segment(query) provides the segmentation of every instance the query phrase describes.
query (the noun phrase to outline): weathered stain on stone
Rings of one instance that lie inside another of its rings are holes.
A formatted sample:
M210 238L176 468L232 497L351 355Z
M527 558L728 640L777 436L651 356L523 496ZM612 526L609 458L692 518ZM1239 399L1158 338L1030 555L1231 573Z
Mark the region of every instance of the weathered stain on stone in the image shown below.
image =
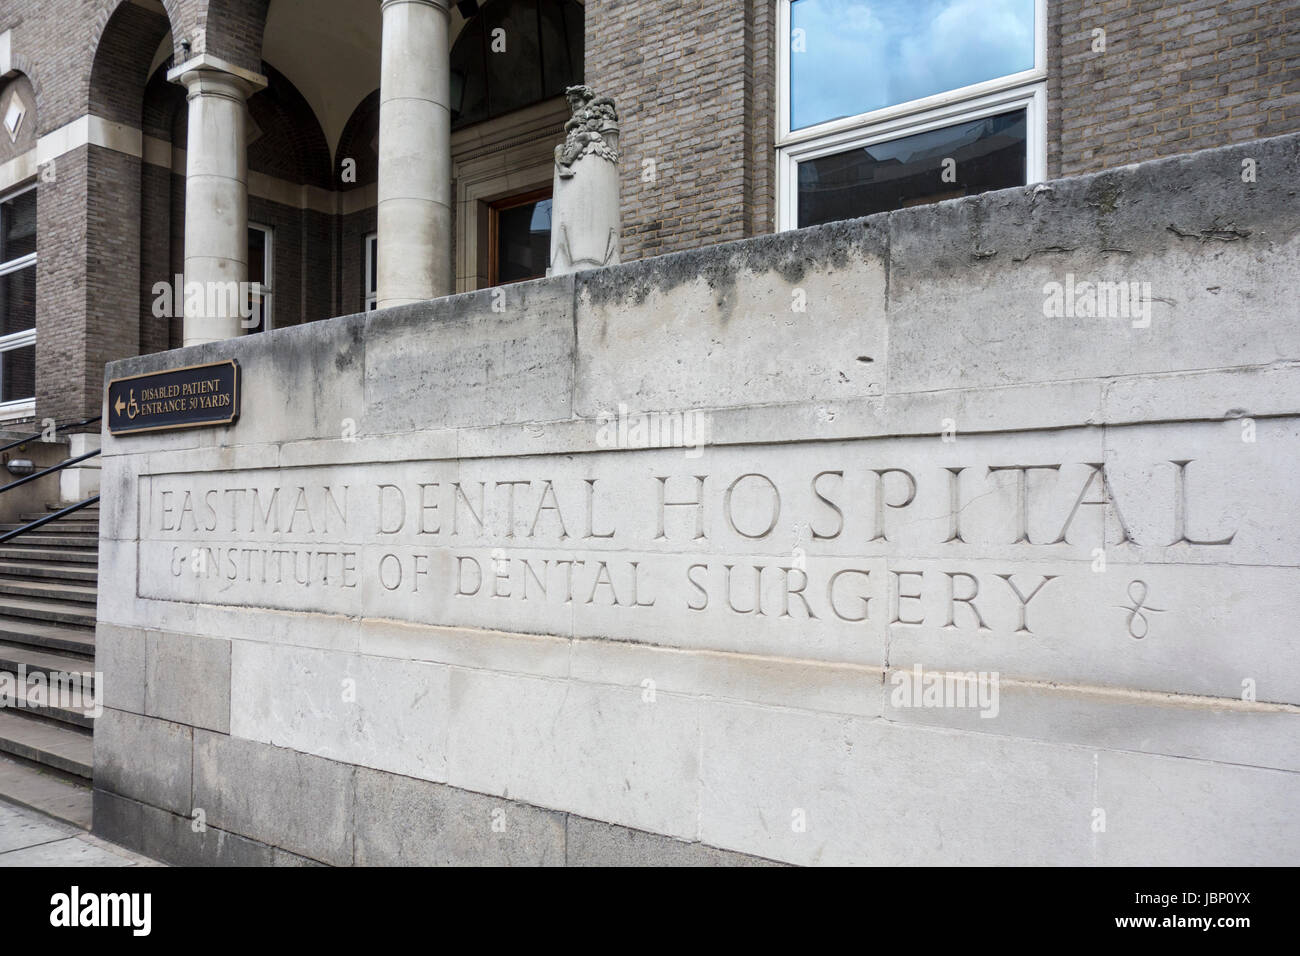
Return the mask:
M1219 226L1217 218L1211 226L1195 231L1182 229L1172 223L1167 226L1167 230L1180 238L1195 239L1200 242L1215 241L1232 242L1246 239L1253 233L1249 230L1236 229L1235 225Z
M711 289L731 289L742 272L756 274L774 271L793 286L803 281L812 268L847 269L856 260L883 255L887 212L872 217L829 224L789 233L761 237L644 260L580 274L579 282L593 307L613 302L631 302L642 306L652 290L667 294L676 288L703 279Z
M354 324L349 331L349 339L345 348L341 348L335 355L335 369L341 372L350 368L364 358L364 341L361 324Z

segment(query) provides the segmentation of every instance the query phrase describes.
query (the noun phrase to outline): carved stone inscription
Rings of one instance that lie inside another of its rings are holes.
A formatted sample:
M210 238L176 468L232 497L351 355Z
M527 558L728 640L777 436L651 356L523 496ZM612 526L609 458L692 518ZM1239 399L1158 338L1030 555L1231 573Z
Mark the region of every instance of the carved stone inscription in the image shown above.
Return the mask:
M1189 564L1214 577L1220 564L1294 564L1297 548L1268 529L1298 526L1282 469L1255 468L1211 431L1187 428L1106 457L1089 432L965 440L960 450L923 439L711 449L701 459L663 450L493 460L413 462L141 477L140 596L389 618L422 623L647 641L671 645L875 662L887 640L905 640L910 631L977 643L988 635L1038 642L1094 631L1133 643L1191 626L1181 618L1174 569Z

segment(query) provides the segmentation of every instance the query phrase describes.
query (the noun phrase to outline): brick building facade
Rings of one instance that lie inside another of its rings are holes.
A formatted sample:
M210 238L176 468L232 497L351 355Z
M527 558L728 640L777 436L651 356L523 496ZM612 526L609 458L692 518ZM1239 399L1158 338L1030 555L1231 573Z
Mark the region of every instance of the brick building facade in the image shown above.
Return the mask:
M173 65L200 55L264 78L265 86L248 96L248 223L261 231L274 327L356 312L373 305L380 100L380 5L334 0L5 0L0 3L0 116L21 115L15 130L0 134L0 202L35 188L36 258L12 258L13 276L35 275L35 310L14 290L5 303L34 312L34 341L9 339L13 382L33 353L35 402L0 402L7 417L75 419L98 413L106 361L179 346L181 319L156 313L157 287L185 270L187 91L167 76ZM491 286L539 268L535 260L506 264L511 228L538 229L551 180L550 152L569 113L556 85L582 81L617 100L623 123L621 182L624 261L765 233L798 224L792 197L804 163L836 160L827 150L930 130L930 115L963 121L962 107L984 101L941 92L928 114L901 103L824 123L826 135L789 128L791 33L811 9L855 11L854 0L759 0L483 0L455 5L448 16L454 86L466 117L482 87L485 119L451 124L455 289ZM985 82L998 109L1025 109L1024 182L1075 174L1300 129L1300 0L1156 2L1149 0L1006 0L1006 10L1030 11L1035 31L1018 84ZM497 27L505 39L506 67L489 59ZM482 43L483 77L456 65L475 62Z

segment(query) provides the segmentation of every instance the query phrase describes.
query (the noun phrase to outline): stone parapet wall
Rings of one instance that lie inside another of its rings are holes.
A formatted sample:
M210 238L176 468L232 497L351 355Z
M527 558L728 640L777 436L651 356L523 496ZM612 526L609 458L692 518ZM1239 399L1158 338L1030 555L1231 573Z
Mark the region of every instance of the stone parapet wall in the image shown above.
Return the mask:
M108 378L234 357L242 369L242 415L236 426L104 439L98 651L108 707L96 730L96 831L172 861L371 863L516 862L1227 864L1291 862L1300 848L1300 660L1295 651L1300 555L1300 332L1293 286L1300 269L1300 136L1287 136L1093 175L276 331L266 335L112 363ZM1256 160L1256 181L1242 182L1242 158Z

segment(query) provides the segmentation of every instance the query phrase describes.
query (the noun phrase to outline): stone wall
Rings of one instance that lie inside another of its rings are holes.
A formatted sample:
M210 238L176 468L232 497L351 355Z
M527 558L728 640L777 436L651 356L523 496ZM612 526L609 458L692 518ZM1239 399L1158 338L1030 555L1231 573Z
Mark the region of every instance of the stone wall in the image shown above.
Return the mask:
M109 378L234 356L243 370L242 418L233 427L104 439L98 651L108 708L96 726L95 831L169 861L277 863L858 863L1229 864L1290 862L1300 848L1300 662L1293 639L1300 598L1300 509L1293 482L1300 455L1300 331L1292 285L1300 265L1299 136L1249 144L1259 180L1241 182L1242 147L1224 150L509 287L501 311L491 290L111 364ZM1137 283L1130 300L1111 285L1092 318L1083 282Z

